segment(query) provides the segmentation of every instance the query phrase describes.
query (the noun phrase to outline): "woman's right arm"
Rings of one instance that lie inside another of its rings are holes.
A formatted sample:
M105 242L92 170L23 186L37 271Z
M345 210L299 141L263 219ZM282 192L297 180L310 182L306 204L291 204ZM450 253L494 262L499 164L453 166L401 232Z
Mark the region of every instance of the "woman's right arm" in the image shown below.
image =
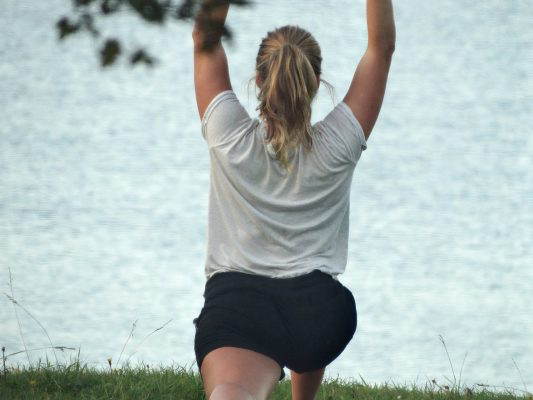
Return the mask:
M363 129L367 140L376 122L383 101L388 75L395 46L395 26L393 13L392 0L367 0L368 47L357 67L348 92L343 100L350 108Z
M232 89L229 74L228 64L226 54L221 42L221 34L215 27L224 26L229 8L229 1L225 0L203 0L201 3L202 6L196 20L192 35L194 42L194 80L197 105L200 118L202 120L208 106L214 98L223 91ZM210 50L205 49L206 44L211 39L214 44ZM209 23L215 25L210 27ZM205 24L202 28L202 23Z

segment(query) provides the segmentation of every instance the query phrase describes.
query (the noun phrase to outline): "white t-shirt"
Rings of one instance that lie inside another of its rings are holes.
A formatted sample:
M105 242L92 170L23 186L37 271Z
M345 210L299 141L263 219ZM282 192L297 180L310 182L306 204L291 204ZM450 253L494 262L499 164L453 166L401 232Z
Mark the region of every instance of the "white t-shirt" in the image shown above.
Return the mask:
M306 155L302 146L293 152L290 160L292 169L288 175L275 156L272 146L263 144L266 133L264 123L256 118L252 119L231 89L218 94L210 103L202 120L202 134L208 145L210 160L210 183L208 221L208 237L205 273L207 279L221 271L236 271L278 278L298 276L318 269L335 277L344 272L346 266L349 228L350 189L354 169L366 145L363 130L348 106L342 101L321 121L313 125L313 147Z

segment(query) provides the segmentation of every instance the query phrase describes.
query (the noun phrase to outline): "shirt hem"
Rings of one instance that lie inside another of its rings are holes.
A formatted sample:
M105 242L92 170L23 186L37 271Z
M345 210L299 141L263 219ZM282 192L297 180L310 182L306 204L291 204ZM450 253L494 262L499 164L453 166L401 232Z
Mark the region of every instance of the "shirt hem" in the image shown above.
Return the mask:
M207 280L218 274L226 272L237 272L277 279L293 278L307 274L315 270L319 270L332 276L336 280L338 280L338 276L341 273L336 273L332 272L329 268L322 266L318 265L318 266L307 267L304 269L294 272L285 273L281 274L267 274L238 268L220 267L210 272L205 274Z

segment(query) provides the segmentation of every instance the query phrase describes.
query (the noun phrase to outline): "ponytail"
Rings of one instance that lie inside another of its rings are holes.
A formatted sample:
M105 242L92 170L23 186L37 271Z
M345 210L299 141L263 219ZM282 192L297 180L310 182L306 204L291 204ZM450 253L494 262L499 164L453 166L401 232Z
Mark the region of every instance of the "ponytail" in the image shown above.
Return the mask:
M262 43L257 58L257 72L262 83L258 97L260 103L257 109L266 126L267 134L265 140L266 144L270 143L276 153L276 157L282 165L290 173L289 152L302 144L307 152L312 148L311 105L313 100L318 91L321 61L320 48L310 33L298 27L292 26L286 26L269 33Z

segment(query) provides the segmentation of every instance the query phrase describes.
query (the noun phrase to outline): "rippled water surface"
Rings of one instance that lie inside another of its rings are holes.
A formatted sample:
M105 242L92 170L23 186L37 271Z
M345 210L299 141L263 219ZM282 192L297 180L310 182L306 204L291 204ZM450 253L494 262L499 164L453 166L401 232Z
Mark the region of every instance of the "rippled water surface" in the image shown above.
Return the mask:
M454 378L439 334L444 338L457 377L462 366L462 381L523 388L519 371L533 390L533 134L532 130L533 90L533 4L528 0L470 2L459 0L430 1L396 0L397 47L382 113L353 178L348 266L340 279L355 294L359 316L358 331L345 352L327 369L328 376L423 385L435 377L439 383ZM126 49L144 44L157 54L160 64L151 70L120 65L103 73L96 64L97 43L83 33L59 43L53 25L70 7L69 1L4 0L0 15L0 276L2 292L10 293L8 268L12 271L14 297L43 324L54 344L81 348L81 357L91 365L105 366L108 356L117 361L135 321L136 327L121 359L168 365L172 363L194 367L192 320L201 309L206 235L209 160L194 102L190 24L175 24L164 28L138 27L127 14L102 28L124 40ZM364 5L363 1L291 2L276 0L247 9L231 10L228 21L237 35L233 46L227 48L233 87L250 113L256 114L253 88L246 92L259 42L268 30L290 22L310 29L322 46L324 78L337 87L334 102L323 89L315 104L313 120L321 119L345 93L365 44ZM24 349L21 333L29 349L50 345L44 331L19 307L20 331L14 306L3 294L0 300L0 341L10 353ZM54 354L42 350L9 357L9 363L34 361ZM57 353L59 360L67 360L77 352ZM168 326L143 339L171 319Z

